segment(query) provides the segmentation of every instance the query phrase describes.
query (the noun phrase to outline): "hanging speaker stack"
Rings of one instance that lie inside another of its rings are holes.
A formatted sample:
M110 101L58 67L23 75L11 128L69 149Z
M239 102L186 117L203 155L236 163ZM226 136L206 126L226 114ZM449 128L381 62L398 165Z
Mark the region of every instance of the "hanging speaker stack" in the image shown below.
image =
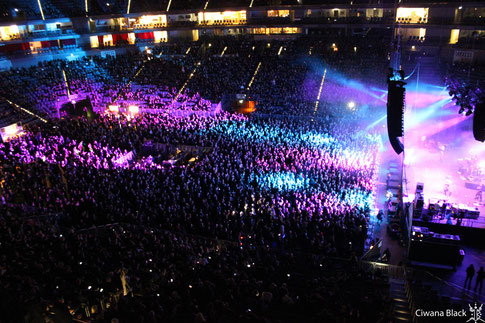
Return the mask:
M481 142L485 142L485 102L482 101L481 103L476 105L475 108L473 120L473 131L474 137L476 140Z
M404 135L404 119L405 97L405 89L404 85L406 84L402 79L403 72L399 71L396 77L391 69L388 79L388 90L387 113L388 134L391 145L396 153L400 155L404 150L403 142L399 139Z

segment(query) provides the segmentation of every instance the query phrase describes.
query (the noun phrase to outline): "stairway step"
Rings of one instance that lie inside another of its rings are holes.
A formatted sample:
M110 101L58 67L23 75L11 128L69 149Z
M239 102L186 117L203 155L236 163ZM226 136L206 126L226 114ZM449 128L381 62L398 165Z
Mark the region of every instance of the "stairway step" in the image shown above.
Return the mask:
M393 298L393 301L397 303L406 304L408 303L408 300L399 298Z
M402 316L410 315L410 312L407 310L394 310L394 312L401 314L402 314Z
M394 308L397 309L402 310L404 311L409 309L409 308L408 304L404 305L405 304L394 304Z
M396 311L395 312L395 316L405 317L406 318L410 318L411 316L409 312L407 313L400 313Z
M406 295L391 295L393 294L390 295L391 299L396 300L400 302L407 302L409 301Z

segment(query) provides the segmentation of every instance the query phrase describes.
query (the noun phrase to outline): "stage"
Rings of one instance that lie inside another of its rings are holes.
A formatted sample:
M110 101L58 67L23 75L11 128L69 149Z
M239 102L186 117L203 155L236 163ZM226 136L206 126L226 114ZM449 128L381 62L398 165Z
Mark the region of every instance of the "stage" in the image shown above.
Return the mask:
M479 185L483 185L485 191L485 144L475 140L472 131L472 123L473 115L467 116L458 114L459 108L453 103L444 89L426 94L431 99L435 97L436 103L430 102L422 106L416 105L407 110L405 117L405 133L404 142L405 146L404 161L404 197L409 201L414 201L417 183L423 183L424 209L428 208L429 203L436 203L444 200L459 208L479 209L480 214L477 220L464 218L461 224L463 226L485 229L485 193L483 193L482 202L478 202L476 198ZM429 221L433 222L450 225L449 221L435 217ZM451 217L451 224L456 225L457 220ZM413 102L412 98L407 98L407 102Z

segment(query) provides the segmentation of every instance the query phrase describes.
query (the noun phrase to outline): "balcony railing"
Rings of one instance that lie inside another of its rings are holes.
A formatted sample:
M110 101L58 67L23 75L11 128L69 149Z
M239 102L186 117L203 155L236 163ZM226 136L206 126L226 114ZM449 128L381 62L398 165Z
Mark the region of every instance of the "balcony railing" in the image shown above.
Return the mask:
M247 23L247 20L243 19L224 19L222 20L213 20L209 21L203 20L198 23L200 27L201 26L210 26L229 25L242 25Z
M55 37L60 36L69 35L73 35L75 34L73 30L69 29L61 29L63 30L47 31L39 31L27 32L15 35L10 35L10 39L4 39L0 38L1 43L2 42L20 40L29 40L39 38Z

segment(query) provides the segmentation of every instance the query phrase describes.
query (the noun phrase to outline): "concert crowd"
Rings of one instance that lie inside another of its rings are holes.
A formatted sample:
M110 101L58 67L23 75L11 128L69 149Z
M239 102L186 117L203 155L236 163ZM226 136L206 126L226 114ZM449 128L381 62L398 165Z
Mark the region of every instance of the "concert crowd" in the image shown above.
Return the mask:
M93 120L81 117L28 124L24 135L0 145L1 196L0 205L0 271L2 314L7 322L57 319L104 322L252 322L389 321L390 310L387 278L362 266L356 258L364 249L370 219L375 215L374 196L380 138L342 117L336 119L325 102L317 113L313 111L321 76L314 71L315 61L297 56L307 51L306 43L269 43L213 39L178 48L164 58L154 54L128 54L120 57L90 58L74 61L53 61L4 73L0 82L13 92L2 89L1 96L34 109L41 116L52 116L68 90L73 94L89 95L97 114ZM214 103L238 89L261 100L259 113L249 116L212 110ZM112 114L100 108L109 104L128 105L135 103L141 107L160 109L165 113ZM306 93L294 93L291 83L305 83ZM183 116L169 113L180 109L194 112ZM294 65L285 71L281 68L290 59ZM281 46L289 53L278 59ZM311 120L294 117L299 115L316 117ZM282 78L281 73L289 73L292 77Z

